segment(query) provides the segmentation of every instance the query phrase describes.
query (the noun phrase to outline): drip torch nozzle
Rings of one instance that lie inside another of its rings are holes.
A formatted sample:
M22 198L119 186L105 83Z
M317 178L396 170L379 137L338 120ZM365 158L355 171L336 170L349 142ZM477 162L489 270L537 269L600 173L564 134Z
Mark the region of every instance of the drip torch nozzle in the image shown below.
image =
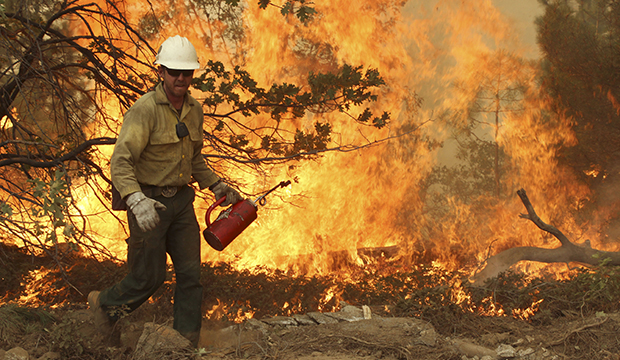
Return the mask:
M289 180L285 181L283 181L256 199L255 203L257 203L263 206L266 204L266 201L265 196L269 194L275 190L280 187L285 187L291 184L291 181Z

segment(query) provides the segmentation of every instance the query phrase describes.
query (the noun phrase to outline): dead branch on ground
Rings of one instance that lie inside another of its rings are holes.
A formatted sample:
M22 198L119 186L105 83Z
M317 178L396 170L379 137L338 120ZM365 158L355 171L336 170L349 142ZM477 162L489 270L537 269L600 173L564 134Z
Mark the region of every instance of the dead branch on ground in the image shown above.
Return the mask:
M538 228L551 234L561 242L560 248L550 249L535 247L517 247L508 249L493 256L488 259L485 267L471 278L474 284L482 284L487 280L494 277L507 270L513 265L521 261L532 261L546 263L568 263L572 262L592 266L596 266L600 265L604 262L609 265L620 265L620 252L610 252L592 249L587 242L583 247L572 242L559 230L553 226L542 221L536 213L524 189L519 189L517 193L527 210L527 214L520 214L519 217L532 221Z

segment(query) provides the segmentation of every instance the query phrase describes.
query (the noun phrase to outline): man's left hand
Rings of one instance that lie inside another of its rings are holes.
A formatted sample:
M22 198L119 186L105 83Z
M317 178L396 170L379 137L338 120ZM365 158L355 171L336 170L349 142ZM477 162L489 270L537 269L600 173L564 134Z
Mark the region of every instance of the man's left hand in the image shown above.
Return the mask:
M226 196L226 199L220 206L224 207L229 205L234 204L242 200L243 200L242 196L234 189L223 182L219 182L212 190L215 196L216 200L218 200L224 196Z

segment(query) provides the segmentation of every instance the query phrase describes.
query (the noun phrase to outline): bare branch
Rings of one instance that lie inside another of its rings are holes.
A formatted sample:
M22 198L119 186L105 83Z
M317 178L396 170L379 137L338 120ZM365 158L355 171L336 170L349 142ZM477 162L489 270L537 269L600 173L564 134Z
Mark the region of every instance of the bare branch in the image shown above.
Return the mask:
M551 249L532 247L516 247L505 250L487 259L485 267L471 278L474 284L481 284L490 279L507 270L513 265L521 261L532 261L546 263L568 263L573 262L583 264L589 266L599 266L603 264L614 265L620 265L620 252L610 252L593 249L587 243L582 246L577 245L568 240L559 230L554 227L543 222L536 214L526 194L525 190L521 189L517 192L528 212L527 215L521 213L520 217L531 221L541 229L553 235L560 240L561 244L559 248Z

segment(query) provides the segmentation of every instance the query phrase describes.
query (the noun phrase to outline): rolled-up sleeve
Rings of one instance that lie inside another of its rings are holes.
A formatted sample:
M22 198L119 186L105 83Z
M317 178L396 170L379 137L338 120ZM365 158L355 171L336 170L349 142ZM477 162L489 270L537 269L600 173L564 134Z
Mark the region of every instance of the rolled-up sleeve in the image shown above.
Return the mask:
M138 106L132 108L125 114L122 126L111 159L111 172L112 182L123 198L134 192L140 191L140 185L135 172L135 166L148 143L150 132L150 120L153 116L152 112L149 114L148 108Z
M216 182L219 178L207 165L201 151L203 147L203 142L202 141L198 142L194 142L194 155L192 159L192 174L193 178L197 181L201 190L206 188L210 186Z

